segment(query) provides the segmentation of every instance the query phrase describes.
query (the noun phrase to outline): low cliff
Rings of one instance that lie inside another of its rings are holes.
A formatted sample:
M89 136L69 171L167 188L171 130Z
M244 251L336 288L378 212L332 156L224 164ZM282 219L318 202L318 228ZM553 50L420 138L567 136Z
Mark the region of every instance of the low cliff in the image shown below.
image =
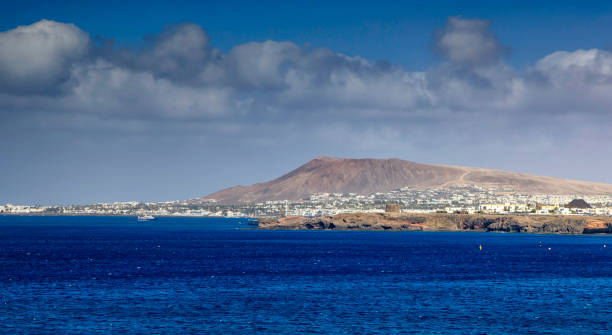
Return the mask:
M301 230L320 229L343 230L387 230L420 231L478 231L501 232L544 233L578 234L601 233L612 233L612 217L557 216L539 215L496 215L474 214L421 214L399 213L353 213L351 214L340 214L333 216L323 216L311 218L303 217L291 217L279 219L271 219L263 218L259 219L259 229L268 229Z

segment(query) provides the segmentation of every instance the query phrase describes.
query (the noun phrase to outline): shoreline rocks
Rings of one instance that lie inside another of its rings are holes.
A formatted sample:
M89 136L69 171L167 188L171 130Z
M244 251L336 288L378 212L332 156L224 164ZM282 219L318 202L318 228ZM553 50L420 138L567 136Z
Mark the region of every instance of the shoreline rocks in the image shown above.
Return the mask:
M607 233L612 235L612 217L599 217L548 215L499 215L477 214L421 214L399 213L352 213L330 216L310 217L290 217L278 219L266 218L259 218L259 229L288 230L358 230L421 231L472 231L495 232L531 233L586 234Z

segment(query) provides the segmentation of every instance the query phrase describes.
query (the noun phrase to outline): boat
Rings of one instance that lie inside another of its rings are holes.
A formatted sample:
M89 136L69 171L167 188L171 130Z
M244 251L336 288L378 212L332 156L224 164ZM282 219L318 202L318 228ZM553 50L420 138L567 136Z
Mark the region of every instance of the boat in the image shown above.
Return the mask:
M256 218L250 218L247 220L247 224L251 226L258 226L258 219Z
M146 215L139 215L137 218L138 221L150 221L155 220L155 217L149 214L144 214Z

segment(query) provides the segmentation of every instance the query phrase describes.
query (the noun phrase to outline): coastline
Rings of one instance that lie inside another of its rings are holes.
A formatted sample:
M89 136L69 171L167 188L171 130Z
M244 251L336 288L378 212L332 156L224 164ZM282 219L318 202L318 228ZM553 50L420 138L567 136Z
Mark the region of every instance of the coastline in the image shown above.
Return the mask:
M334 230L357 231L411 231L456 232L469 231L476 232L495 232L545 234L572 234L576 235L589 234L612 234L612 217L553 215L520 215L470 214L436 214L386 213L353 213L314 217L289 217L277 219L263 218L258 219L259 224L258 228L265 230Z
M0 213L0 216L37 216L60 217L65 216L72 217L76 217L80 216L85 217L136 217L139 215L137 214L130 215L116 214L103 214L79 213L77 214L71 213L53 214L47 213ZM156 218L168 217L171 218L210 218L233 219L253 219L256 217L235 217L213 216L204 216L182 215L155 215Z

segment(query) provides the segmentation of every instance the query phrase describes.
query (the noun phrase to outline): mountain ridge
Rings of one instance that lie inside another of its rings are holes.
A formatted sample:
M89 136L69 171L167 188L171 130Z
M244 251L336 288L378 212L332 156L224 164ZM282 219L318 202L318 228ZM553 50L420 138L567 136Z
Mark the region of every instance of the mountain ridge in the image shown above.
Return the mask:
M612 185L601 183L574 180L481 168L419 163L395 158L381 159L363 158L357 159L320 156L273 180L246 186L236 186L221 190L194 201L214 199L222 203L240 203L273 200L299 200L309 195L319 193L353 193L365 195L378 192L386 192L404 187L425 188L440 188L464 185L493 186L511 188L514 192L532 194L581 194L585 195L604 194L612 194Z

